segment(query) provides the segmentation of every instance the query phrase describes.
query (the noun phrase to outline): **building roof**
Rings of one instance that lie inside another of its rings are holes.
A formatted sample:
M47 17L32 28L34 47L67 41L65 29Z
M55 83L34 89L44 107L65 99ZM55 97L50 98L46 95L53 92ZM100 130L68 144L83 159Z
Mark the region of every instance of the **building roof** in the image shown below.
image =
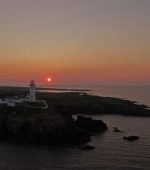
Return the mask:
M33 80L30 81L30 86L36 86L35 81Z

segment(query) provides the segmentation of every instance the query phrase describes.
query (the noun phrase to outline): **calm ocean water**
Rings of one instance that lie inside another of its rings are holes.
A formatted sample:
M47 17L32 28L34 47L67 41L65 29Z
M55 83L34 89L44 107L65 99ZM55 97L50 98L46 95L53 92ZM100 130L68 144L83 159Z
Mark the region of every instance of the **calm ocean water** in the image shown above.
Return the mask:
M142 104L148 105L150 108L150 86L95 86L92 88L92 86L90 87L94 90L94 93L99 95L106 96L110 96L114 97L125 98L136 101Z
M140 117L127 117L123 116L111 115L105 115L101 116L94 116L95 119L102 119L108 124L109 130L103 134L95 136L90 144L91 145L95 146L95 150L89 151L84 151L77 148L57 147L32 146L28 146L16 145L4 142L0 142L0 170L150 170L150 118ZM131 99L150 106L150 87L108 87L100 86L94 88L92 93L94 93L105 96L112 96ZM140 140L133 142L124 141L122 137L126 135L137 135L141 137ZM114 134L112 127L116 126L120 129L124 131L124 133L120 133Z

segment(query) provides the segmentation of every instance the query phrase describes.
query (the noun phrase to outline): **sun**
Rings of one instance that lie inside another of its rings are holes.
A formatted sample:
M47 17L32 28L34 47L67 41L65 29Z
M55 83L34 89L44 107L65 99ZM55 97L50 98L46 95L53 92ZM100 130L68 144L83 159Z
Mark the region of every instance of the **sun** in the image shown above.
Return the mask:
M51 82L52 81L50 77L48 77L47 80L49 82Z

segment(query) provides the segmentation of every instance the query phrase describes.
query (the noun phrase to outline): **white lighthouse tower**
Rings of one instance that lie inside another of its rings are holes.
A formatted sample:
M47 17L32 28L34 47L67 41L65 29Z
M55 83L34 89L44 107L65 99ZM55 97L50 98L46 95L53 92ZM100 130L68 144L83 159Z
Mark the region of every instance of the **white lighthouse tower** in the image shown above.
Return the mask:
M30 89L29 98L31 102L35 102L36 100L36 90L35 92L36 88L36 85L33 79L32 81L31 79L30 84Z

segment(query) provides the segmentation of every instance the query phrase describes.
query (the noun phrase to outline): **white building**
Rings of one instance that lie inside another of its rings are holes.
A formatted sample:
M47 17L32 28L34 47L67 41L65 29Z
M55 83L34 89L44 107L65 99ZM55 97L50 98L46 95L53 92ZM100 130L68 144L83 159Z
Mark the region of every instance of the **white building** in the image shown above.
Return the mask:
M23 106L33 108L48 109L48 105L46 101L44 100L36 100L36 85L34 81L35 80L31 80L29 86L30 84L29 90L29 94L25 97L20 97L16 96L12 97L5 97L5 98L3 101L0 97L0 105L4 105L4 104L10 107L16 107L18 103L19 104L22 104Z
M30 102L35 102L36 100L36 85L33 79L32 81L31 79L30 84L29 97Z

